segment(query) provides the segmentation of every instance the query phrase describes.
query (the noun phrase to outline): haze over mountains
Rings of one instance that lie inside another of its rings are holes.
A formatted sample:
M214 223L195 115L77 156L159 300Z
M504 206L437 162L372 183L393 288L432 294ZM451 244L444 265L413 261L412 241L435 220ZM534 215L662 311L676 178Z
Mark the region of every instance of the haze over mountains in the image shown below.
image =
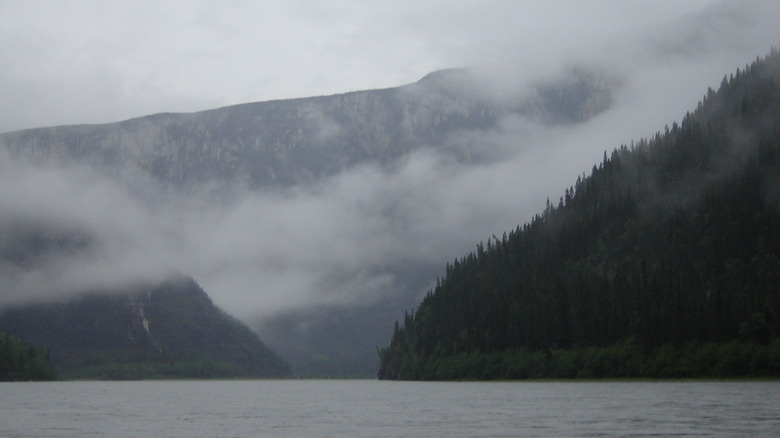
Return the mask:
M307 373L372 373L376 370L374 346L388 344L389 326L427 290L446 262L467 252L478 242L528 219L602 157L603 151L653 132L678 119L727 73L767 51L778 31L743 25L761 15L760 8L737 14L731 5L625 40L644 43L586 50L593 57L537 68L535 59L515 59L511 68L441 71L405 87L310 98L246 104L190 114L158 114L113 124L48 128L6 133L0 140L7 152L0 165L0 223L3 239L3 303L49 298L87 289L131 284L139 279L161 280L173 271L193 276L214 299L216 304L257 328L267 342ZM523 75L525 64L536 73Z
M480 90L481 82L464 69L432 73L415 84L402 88L350 93L335 96L241 105L193 114L161 114L109 125L44 128L3 134L2 141L16 172L28 165L22 176L39 175L55 178L88 174L100 183L107 179L116 185L102 194L104 202L118 202L110 214L119 214L118 222L98 217L43 218L18 204L4 216L7 292L5 298L32 299L37 291L44 295L98 288L109 288L151 278L155 280L188 267L176 265L149 251L151 239L142 243L116 233L124 220L135 221L138 217L123 218L125 196L115 196L114 189L131 190L131 200L143 208L185 206L199 216L205 213L191 203L206 203L211 208L231 208L264 189L276 191L300 190L361 165L392 174L411 153L426 153L450 161L453 166L487 164L503 158L507 151L470 142L470 135L498 130L506 117L522 117L530 124L545 126L581 123L610 107L619 80L579 70L533 88L527 95L512 99L491 97ZM326 363L337 362L331 348L352 365L309 365L311 373L356 373L374 366L372 361L351 351L357 343L365 353L382 340L379 330L431 279L431 269L399 259L377 266L339 257L355 266L325 270L314 278L308 288L336 292L346 284L357 294L376 293L376 285L400 289L403 293L366 299L386 303L366 314L334 309L287 313L263 324L264 331L283 352L304 358L319 350ZM391 203L406 203L404 195L393 199L385 194L379 202L385 204L378 220L394 220L393 216L409 214ZM149 255L148 264L141 262L144 254L128 255L143 265L135 266L125 258L111 262L128 242ZM256 264L258 270L278 270L280 248L263 261L237 260L233 263ZM231 224L229 218L221 218L230 233L254 233L251 223ZM320 325L335 332L314 343L308 337L321 334ZM306 242L292 242L289 251L305 251ZM69 198L87 187L72 187L60 200ZM251 239L262 253L269 242ZM351 334L360 326L368 336L362 339ZM313 332L300 333L299 325L315 326ZM371 231L346 227L342 233ZM198 258L204 249L186 251ZM247 286L263 290L264 281ZM229 245L225 252L240 250L241 246ZM347 183L350 189L359 189L360 184ZM350 340L334 334L341 330ZM173 221L168 232L177 232ZM172 238L165 230L161 238ZM309 305L330 304L313 301Z

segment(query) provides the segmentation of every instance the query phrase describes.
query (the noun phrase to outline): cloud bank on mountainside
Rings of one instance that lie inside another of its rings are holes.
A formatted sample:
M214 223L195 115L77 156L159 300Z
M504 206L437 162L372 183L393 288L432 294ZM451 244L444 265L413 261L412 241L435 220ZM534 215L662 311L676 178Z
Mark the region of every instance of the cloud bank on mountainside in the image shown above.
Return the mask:
M133 170L110 176L85 166L43 166L3 159L0 168L0 224L5 244L23 245L24 230L45 229L47 250L19 260L8 255L0 268L3 277L2 302L12 302L126 284L141 280L155 281L177 271L193 276L222 308L245 319L318 304L367 305L390 296L422 294L447 262L470 251L476 243L521 224L543 209L547 198L553 202L607 151L679 121L710 87L716 87L724 73L743 66L780 39L780 32L767 17L779 7L766 1L743 5L723 4L660 29L649 25L611 42L589 43L576 51L554 51L551 55L533 59L538 49L511 44L512 52L501 52L502 61L474 55L491 97L516 93L548 73L581 65L617 76L621 84L609 109L583 123L548 125L516 115L503 118L494 129L453 136L445 146L460 150L479 150L483 159L465 163L440 149L425 147L408 154L389 167L366 162L320 180L285 188L264 189L238 185L216 192L207 184L189 188L185 195ZM408 266L424 267L431 277L410 291L404 275ZM341 128L335 120L322 120L323 135L338 135Z

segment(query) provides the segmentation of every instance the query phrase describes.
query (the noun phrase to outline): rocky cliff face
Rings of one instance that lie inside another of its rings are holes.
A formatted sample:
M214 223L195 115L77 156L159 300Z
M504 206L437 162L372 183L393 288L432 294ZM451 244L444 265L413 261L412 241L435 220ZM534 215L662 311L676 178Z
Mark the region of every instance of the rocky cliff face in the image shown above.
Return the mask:
M79 374L86 371L85 362L91 361L101 363L138 357L147 362L162 358L172 362L198 361L211 363L214 374L199 377L232 377L236 376L275 377L289 375L289 366L264 345L250 329L215 306L203 290L192 279L180 278L156 285L131 287L124 290L94 291L62 301L7 307L0 312L0 331L28 341L49 351L54 365L70 377L112 377Z

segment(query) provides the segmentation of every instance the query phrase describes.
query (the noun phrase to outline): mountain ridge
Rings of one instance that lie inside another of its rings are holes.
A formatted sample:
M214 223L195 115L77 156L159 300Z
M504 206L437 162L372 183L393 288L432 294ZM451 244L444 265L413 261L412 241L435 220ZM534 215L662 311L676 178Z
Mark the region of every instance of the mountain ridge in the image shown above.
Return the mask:
M501 117L515 113L547 123L577 123L603 111L611 105L611 96L620 81L580 70L573 70L561 79L539 84L540 97L527 97L515 102L503 102L461 90L478 87L480 79L462 69L432 73L414 84L398 87L351 92L333 95L246 103L190 113L161 113L98 125L74 125L30 129L0 134L0 144L14 156L33 161L84 162L94 165L115 167L133 164L163 180L177 185L243 178L253 186L290 185L317 179L366 161L386 163L420 147L441 146L448 133L466 129L486 129L494 126ZM449 151L462 160L472 159L461 151Z

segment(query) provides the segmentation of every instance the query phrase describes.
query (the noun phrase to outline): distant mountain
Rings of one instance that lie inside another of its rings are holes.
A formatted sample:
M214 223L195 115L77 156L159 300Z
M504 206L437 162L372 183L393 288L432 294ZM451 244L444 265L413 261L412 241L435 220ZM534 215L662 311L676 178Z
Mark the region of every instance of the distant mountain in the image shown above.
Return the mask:
M617 149L581 179L529 223L501 237L478 245L477 250L447 266L445 276L415 310L396 324L390 345L380 351L380 379L504 379L558 377L673 377L780 376L780 73L780 52L774 48L770 55L725 78L717 91L710 89L695 111L650 139Z
M50 127L0 134L0 150L21 161L56 166L72 164L87 165L112 179L127 169L140 170L160 183L162 192L171 187L178 193L192 193L201 184L235 187L239 185L259 190L309 184L364 163L388 167L417 149L432 148L459 161L469 163L501 159L454 140L467 131L495 129L504 117L516 116L548 125L581 123L609 108L620 81L613 77L574 67L561 77L551 78L515 95L495 95L490 89L491 84L471 70L457 69L434 72L413 84L396 88L353 92L339 95L243 104L189 114L157 114L111 124ZM377 364L375 346L387 342L384 327L395 319L399 310L408 307L433 274L418 267L391 266L410 287L396 296L384 298L371 308L358 311L343 306L311 307L253 323L264 338L271 339L276 350L291 360L294 369L305 375L373 375ZM39 264L45 264L56 255L68 256L91 252L99 246L98 237L89 228L14 218L0 221L0 272L23 272Z
M289 366L263 343L248 327L215 306L203 290L192 279L182 278L151 286L142 286L111 291L95 291L61 301L29 304L0 309L0 330L47 350L54 365L63 376L73 378L220 377L279 377L289 375Z
M430 74L415 84L396 88L355 92L337 95L244 104L189 114L158 114L111 124L66 126L25 130L0 135L0 145L14 156L37 162L69 163L74 162L112 169L128 166L138 167L164 181L180 186L210 181L247 183L254 187L288 185L310 182L365 162L387 163L421 147L443 147L446 139L459 131L489 129L507 114L519 114L544 123L578 123L608 109L619 80L574 68L564 78L539 85L525 95L511 100L486 93L480 80L466 70L446 70ZM469 150L449 150L461 160L479 160Z

